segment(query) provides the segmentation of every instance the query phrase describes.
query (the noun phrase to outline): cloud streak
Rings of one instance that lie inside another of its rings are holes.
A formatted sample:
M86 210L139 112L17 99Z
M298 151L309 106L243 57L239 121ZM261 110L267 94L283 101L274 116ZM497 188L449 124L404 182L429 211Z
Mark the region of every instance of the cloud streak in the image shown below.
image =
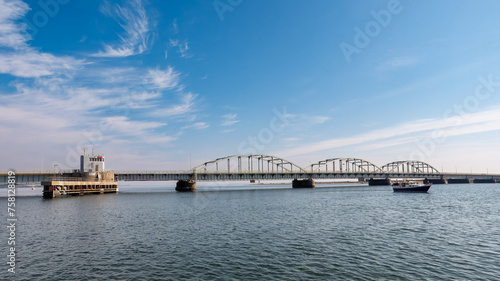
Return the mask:
M240 121L235 118L237 118L237 114L235 113L233 114L227 114L222 116L223 120L221 124L221 126L230 126L235 124L239 122Z
M21 1L0 1L0 46L5 48L0 54L0 73L9 74L13 76L28 78L37 78L43 76L67 74L85 64L84 60L79 60L69 57L57 57L51 54L40 52L34 48L30 47L27 42L30 38L26 31L27 25L16 22L26 14L29 10L28 5Z
M69 57L57 57L47 53L39 53L28 49L20 53L12 53L0 54L0 73L8 74L19 77L30 78L36 78L44 76L57 75L65 74L65 75L79 68L85 64L83 60L79 60Z
M351 137L339 138L335 138L323 141L311 143L305 145L297 146L291 149L279 152L276 154L284 157L288 157L354 145L367 144L371 142L382 141L386 141L381 144L374 144L365 146L365 149L379 148L397 145L412 142L421 139L426 136L421 134L427 132L438 131L445 136L455 136L496 130L500 130L500 122L499 107L486 111L441 119L435 119L419 120L402 124L397 126L380 129L363 134ZM389 140L392 138L402 137L407 136L396 140ZM418 134L411 136L407 135Z
M152 113L153 116L168 117L176 117L183 116L189 113L191 113L195 111L195 106L197 95L189 92L189 93L183 95L181 99L181 103L167 108L161 109L159 109Z
M27 4L21 1L1 1L0 6L0 46L3 46L16 49L21 49L27 47L26 41L30 38L28 36L24 31L26 30L26 26L21 25L14 22L14 21L23 17L30 9Z
M119 146L122 151L133 149L137 153L137 143L148 144L140 147L143 152L158 146L164 146L178 139L184 129L202 130L210 126L204 122L196 122L196 115L191 115L187 125L183 124L172 127L165 122L150 117L178 117L187 115L195 111L197 95L191 93L179 94L180 98L172 99L174 105L161 109L165 92L170 90L181 91L184 87L180 80L182 75L172 67L163 68L154 68L110 65L106 60L88 60L74 56L59 56L49 53L45 53L27 43L31 39L26 31L27 25L17 22L29 11L29 7L21 1L9 0L0 0L0 73L11 75L14 79L0 91L0 131L2 135L17 136L13 138L0 138L0 146L14 148L5 153L5 159L23 158L16 156L27 155L24 161L49 154L52 158L62 162L70 155L77 155L82 145L96 145L108 151ZM120 42L108 45L96 56L122 57L147 51L151 26L140 1L133 1L123 6L112 5L108 1L101 7L101 11L117 20L126 32L120 35ZM59 164L61 168L71 168L75 164L67 161ZM151 112L162 113L156 116L152 116ZM175 120L179 123L188 120ZM5 161L0 165L8 165Z
M175 71L170 65L166 70L161 70L158 68L149 70L148 75L146 79L149 83L159 89L171 90L176 88L179 84L179 73Z
M397 69L408 66L417 64L420 61L415 57L396 57L381 64L380 67L382 69Z
M180 53L181 57L184 58L191 58L192 56L192 55L188 53L189 49L188 41L184 40L183 43L176 39L169 39L170 43L170 47L177 47L178 49L178 53Z
M148 50L150 38L150 22L145 10L140 0L133 0L122 6L115 4L113 5L107 1L100 6L100 11L105 15L111 17L117 21L120 26L124 29L125 33L118 35L120 38L120 42L113 44L104 44L104 51L100 51L92 56L99 57L126 57L143 53Z
M189 129L201 130L205 129L209 127L209 124L208 124L204 122L196 122L196 123L182 127L182 130Z

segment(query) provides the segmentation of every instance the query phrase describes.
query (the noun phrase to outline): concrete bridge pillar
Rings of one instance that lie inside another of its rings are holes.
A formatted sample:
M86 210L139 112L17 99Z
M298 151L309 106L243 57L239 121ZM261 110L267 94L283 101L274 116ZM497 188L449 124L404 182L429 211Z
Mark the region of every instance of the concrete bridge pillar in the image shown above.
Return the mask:
M482 179L478 178L480 179L475 179L474 178L473 183L496 183L496 180L492 178L490 179Z
M310 179L300 179L302 180L294 179L292 182L292 188L314 188L315 186L315 184L314 179L308 178Z
M470 184L471 182L471 180L467 178L450 178L449 180L448 178L448 183L451 184Z
M443 178L437 179L430 179L426 178L424 181L424 183L441 184L447 184L447 180Z
M369 186L372 186L391 185L391 180L388 178L378 179L370 178L369 181Z
M191 180L179 180L176 185L176 186L175 190L179 192L195 192L196 190L196 182Z

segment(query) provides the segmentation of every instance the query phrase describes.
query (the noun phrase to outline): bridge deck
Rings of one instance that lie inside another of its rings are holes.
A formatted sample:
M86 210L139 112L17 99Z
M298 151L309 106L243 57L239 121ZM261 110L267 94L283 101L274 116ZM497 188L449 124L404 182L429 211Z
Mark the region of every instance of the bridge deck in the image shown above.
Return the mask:
M491 179L500 180L500 175L443 173L442 174L422 173L402 173L358 172L276 172L272 173L266 172L229 172L225 171L215 172L206 172L194 174L192 171L115 171L115 176L118 181L171 181L186 180L209 181L229 181L252 180L276 180L302 178L325 179L356 179L385 178L400 179L409 178L422 179L426 178L433 179L446 178ZM16 183L21 184L39 184L43 181L51 181L54 177L62 175L59 173L35 172L18 172L16 175ZM0 172L0 184L6 185L8 179L7 172Z

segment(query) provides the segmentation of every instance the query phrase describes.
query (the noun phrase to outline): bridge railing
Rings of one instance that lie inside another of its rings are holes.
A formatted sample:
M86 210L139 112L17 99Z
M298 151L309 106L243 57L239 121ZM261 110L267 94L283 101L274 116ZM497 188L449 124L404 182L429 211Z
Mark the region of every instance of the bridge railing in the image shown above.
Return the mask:
M245 171L223 170L217 171L197 171L196 174L262 174L370 174L374 175L389 174L423 174L427 175L429 173L416 173L418 172L406 173L389 172L379 171L361 171L357 172L347 171L272 171ZM150 174L156 175L163 174L173 175L178 174L194 174L193 170L180 170L176 171L168 170L115 170L114 173L117 174L145 175Z
M191 174L194 172L191 170L111 170L116 174Z
M22 175L28 174L39 175L52 174L71 173L75 170L70 170L64 169L63 171L62 169L60 170L16 170L12 170L16 175L19 174L24 174ZM0 171L0 175L7 175L9 171Z
M54 174L54 171L52 170L37 170L14 170L12 171L16 173L15 174L50 174ZM7 175L9 171L0 171L0 175Z
M69 177L55 176L50 178L49 177L49 181L62 181L79 182L83 182L81 181L90 182L98 182L103 180L96 178L91 178L73 177Z

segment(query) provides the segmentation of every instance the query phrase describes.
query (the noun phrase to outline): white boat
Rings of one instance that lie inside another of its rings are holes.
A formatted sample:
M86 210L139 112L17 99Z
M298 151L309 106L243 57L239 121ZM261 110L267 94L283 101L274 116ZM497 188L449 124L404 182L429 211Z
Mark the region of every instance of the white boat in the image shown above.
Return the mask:
M414 181L403 181L401 182L396 182L392 184L393 190L395 192L424 192L424 193L428 191L432 184L432 183L425 184L416 182Z

